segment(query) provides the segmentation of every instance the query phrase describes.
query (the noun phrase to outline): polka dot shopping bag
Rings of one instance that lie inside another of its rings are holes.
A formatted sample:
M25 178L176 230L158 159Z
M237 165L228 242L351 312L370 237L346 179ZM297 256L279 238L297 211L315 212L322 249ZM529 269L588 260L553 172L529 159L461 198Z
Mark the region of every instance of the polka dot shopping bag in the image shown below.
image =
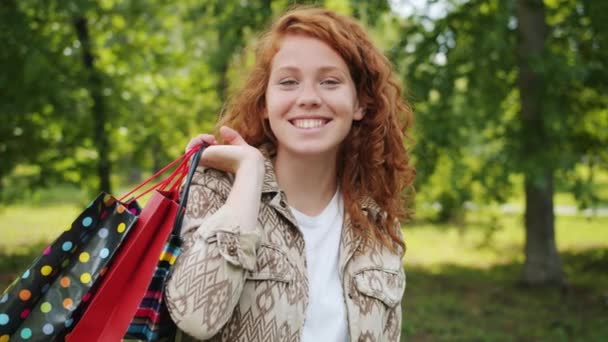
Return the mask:
M109 194L101 193L58 238L44 250L28 269L9 286L0 297L0 341L49 341L72 324L77 309L90 298L90 292L97 279L104 273L109 262L138 216Z

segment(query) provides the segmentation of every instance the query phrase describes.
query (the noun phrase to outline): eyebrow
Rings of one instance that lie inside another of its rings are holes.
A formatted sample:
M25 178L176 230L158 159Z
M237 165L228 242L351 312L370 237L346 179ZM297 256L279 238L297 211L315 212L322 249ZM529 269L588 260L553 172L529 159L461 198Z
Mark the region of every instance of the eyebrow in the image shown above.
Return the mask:
M345 71L340 68L336 66L328 65L327 66L323 66L317 69L322 72L335 71L343 72ZM278 68L277 71L284 71L282 70L289 71L300 71L300 68L297 67L292 65L287 65Z

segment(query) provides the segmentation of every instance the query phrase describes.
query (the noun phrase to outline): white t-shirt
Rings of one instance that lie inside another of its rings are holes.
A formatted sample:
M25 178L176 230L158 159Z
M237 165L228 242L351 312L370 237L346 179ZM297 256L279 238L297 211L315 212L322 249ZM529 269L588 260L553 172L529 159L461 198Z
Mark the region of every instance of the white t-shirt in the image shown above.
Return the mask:
M302 233L305 241L305 247L309 285L309 301L302 333L302 342L318 342L323 341L334 342L343 342L348 341L348 331L347 316L342 286L340 279L338 261L340 240L344 215L344 208L341 194L338 190L323 212L317 216L313 217L304 214L292 207L291 209Z

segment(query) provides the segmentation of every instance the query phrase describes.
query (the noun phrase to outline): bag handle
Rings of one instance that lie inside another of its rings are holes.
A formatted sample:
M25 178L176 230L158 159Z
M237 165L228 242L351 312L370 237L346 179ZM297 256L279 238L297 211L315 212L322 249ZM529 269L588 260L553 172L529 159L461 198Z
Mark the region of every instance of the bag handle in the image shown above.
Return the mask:
M194 154L192 158L187 176L186 181L182 189L179 202L179 207L174 222L172 234L180 236L183 220L185 214L185 210L187 203L191 183L195 172L200 160L201 155L208 145L203 143L200 147Z
M146 194L156 189L164 190L172 182L177 178L177 180L171 190L175 190L177 184L181 183L186 175L187 164L189 158L202 148L202 144L189 150L178 158L157 172L149 178L124 195L119 200L123 203L126 198L130 198L126 202L128 203L140 198ZM157 178L169 169L176 165L177 163L178 167L165 179L156 184L153 185L143 192L132 198L128 197L137 191L153 180Z

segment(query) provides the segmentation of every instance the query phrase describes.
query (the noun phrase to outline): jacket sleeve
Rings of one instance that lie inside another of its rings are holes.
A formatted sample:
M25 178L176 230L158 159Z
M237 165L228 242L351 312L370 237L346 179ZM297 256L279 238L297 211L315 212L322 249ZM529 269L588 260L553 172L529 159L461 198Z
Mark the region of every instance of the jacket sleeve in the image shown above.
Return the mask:
M230 318L242 292L245 280L246 272L254 269L256 261L256 253L261 235L260 226L256 224L256 230L252 232L241 232L237 218L238 213L224 205L231 188L231 182L226 174L212 169L203 170L200 166L193 178L188 199L187 208L182 229L183 246L165 290L167 305L172 318L180 329L193 337L203 340L208 339L217 334Z

